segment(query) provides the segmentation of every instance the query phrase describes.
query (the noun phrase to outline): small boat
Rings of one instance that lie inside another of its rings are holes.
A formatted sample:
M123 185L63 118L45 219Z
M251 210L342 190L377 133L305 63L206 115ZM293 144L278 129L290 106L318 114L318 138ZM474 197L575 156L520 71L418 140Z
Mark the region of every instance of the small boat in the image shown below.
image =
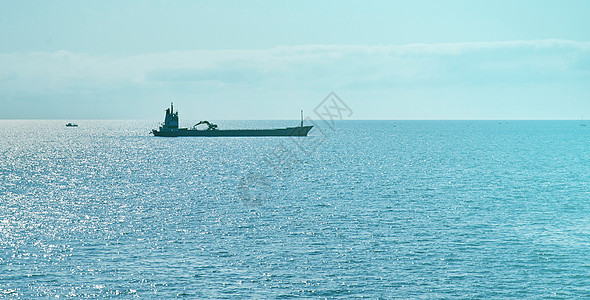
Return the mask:
M153 129L151 133L155 136L170 137L198 136L205 137L252 137L256 136L260 137L273 136L306 136L313 126L303 126L303 111L301 114L301 122L299 127L291 127L271 129L218 129L218 126L208 121L200 121L191 128L179 128L178 113L173 111L173 103L171 107L166 109L166 113L164 123L157 129ZM208 126L206 129L197 129L198 126L203 124Z
M67 122L66 127L78 127L78 125L73 123L68 123Z

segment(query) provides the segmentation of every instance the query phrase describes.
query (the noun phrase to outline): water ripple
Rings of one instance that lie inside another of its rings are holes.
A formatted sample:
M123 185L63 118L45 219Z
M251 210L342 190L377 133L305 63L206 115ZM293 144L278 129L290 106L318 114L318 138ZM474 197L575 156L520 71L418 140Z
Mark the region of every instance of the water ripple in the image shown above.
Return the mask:
M0 121L0 179L0 297L29 299L54 297L99 298L360 298L590 298L590 264L586 261L590 248L590 159L587 129L574 122L450 122L420 121L344 122L316 149L287 157L291 147L299 147L292 140L271 138L167 139L145 135L151 122L131 121L83 121L78 128L66 128L61 121ZM246 201L245 195L255 195L257 201Z

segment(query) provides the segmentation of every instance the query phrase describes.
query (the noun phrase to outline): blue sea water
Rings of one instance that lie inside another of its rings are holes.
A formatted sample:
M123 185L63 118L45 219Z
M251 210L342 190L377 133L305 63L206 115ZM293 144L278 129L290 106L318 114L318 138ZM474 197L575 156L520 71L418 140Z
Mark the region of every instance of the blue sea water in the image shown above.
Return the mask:
M573 121L345 121L315 127L306 138L159 138L147 135L156 122L128 121L78 121L79 128L65 128L65 121L4 121L0 125L0 297L19 299L64 297L79 298L294 298L478 298L590 298L590 128ZM227 122L219 127L269 127L290 125L294 122Z

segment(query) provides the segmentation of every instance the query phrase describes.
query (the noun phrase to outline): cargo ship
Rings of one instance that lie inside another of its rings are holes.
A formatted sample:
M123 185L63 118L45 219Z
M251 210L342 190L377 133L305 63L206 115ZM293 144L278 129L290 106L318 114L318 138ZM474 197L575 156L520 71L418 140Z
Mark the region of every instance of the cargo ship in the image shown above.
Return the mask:
M171 107L166 109L166 113L164 121L158 129L153 129L151 133L155 136L168 137L248 137L288 136L306 136L313 126L304 126L303 121L303 112L301 112L301 122L299 127L291 127L271 129L219 129L217 125L207 121L200 121L191 128L179 127L179 121L178 112L174 112L173 103L171 103ZM196 128L200 125L206 125L206 128L202 129Z

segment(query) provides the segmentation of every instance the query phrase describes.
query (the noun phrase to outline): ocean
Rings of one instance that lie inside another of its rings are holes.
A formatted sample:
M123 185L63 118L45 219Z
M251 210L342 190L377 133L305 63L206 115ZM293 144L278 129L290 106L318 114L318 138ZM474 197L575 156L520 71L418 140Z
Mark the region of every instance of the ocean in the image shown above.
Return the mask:
M75 121L81 126L67 129L64 121L30 120L1 120L0 135L0 298L19 299L44 298L172 298L213 299L356 298L387 299L590 298L590 126L581 126L581 121L343 121L317 124L308 137L204 138L159 138L148 134L158 123L150 121ZM220 121L220 128L293 126L298 121Z

